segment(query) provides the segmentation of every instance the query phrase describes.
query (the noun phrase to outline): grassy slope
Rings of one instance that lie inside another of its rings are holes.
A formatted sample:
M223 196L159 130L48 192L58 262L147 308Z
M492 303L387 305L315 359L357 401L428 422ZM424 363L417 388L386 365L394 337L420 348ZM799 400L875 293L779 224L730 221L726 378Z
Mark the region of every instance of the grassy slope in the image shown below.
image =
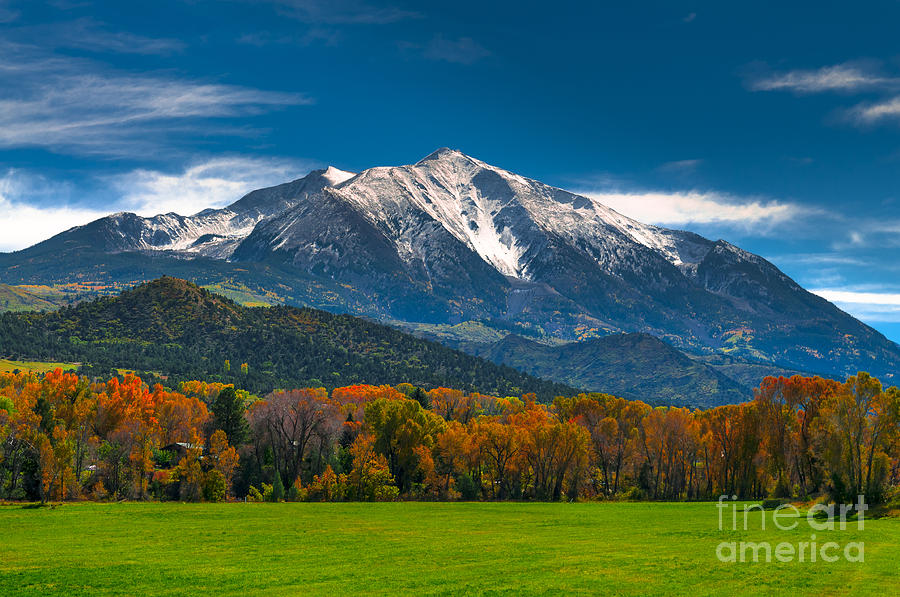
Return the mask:
M60 368L64 370L78 369L78 364L55 362L43 362L15 361L4 359L0 359L0 372L11 372L17 369L24 371L34 371L38 373L45 373Z
M20 287L4 284L0 284L0 311L46 311L56 309L58 304L47 298L38 295Z
M45 285L12 285L0 283L0 312L27 312L31 311L44 312L55 310L63 306L75 304L79 302L114 292L116 288L74 283L49 286Z
M720 563L714 554L719 541L809 541L809 528L804 525L796 531L720 532L714 504L605 503L581 504L493 503L285 504L72 504L53 510L0 507L0 594L39 595L168 594L464 594L550 594L569 593L733 595L783 594L802 595L860 594L885 595L897 589L900 519L867 520L865 531L817 532L819 541L865 541L865 563Z
M258 307L275 305L281 302L275 294L266 295L261 292L256 292L245 285L239 284L222 282L214 284L204 285L203 287L212 292L226 297L242 306L249 307Z

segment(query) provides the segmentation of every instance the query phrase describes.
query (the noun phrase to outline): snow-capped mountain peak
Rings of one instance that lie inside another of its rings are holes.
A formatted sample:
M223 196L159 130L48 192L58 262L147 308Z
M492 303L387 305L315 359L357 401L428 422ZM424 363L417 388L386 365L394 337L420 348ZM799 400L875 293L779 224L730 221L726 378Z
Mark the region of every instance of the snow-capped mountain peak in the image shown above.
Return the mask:
M473 160L461 151L456 149L452 149L448 147L441 147L416 162L415 166L426 164L427 162L443 160Z
M642 331L661 335L676 344L701 350L729 349L816 371L857 371L856 366L882 373L896 370L900 351L881 336L803 289L766 260L727 243L635 221L596 201L522 176L445 147L408 166L371 168L355 174L330 167L285 184L253 191L224 209L208 209L189 217L166 213L149 219L123 212L65 232L21 253L38 264L77 252L92 253L104 272L108 254L139 251L166 252L188 259L199 255L232 262L252 283L256 269L243 264L278 263L277 272L297 301L411 322L454 323L469 320L508 322L570 341L614 331ZM806 335L815 350L805 351L783 340L790 331ZM168 262L154 254L148 264Z
M322 175L327 180L331 183L331 186L337 186L355 176L357 174L350 172L341 170L333 166L328 166Z
M646 225L626 217L595 201L539 182L491 165L453 149L441 148L412 165L393 168L371 168L340 187L339 194L387 234L398 239L406 254L415 259L415 250L408 240L416 236L409 219L399 216L411 213L425 214L424 222L437 223L504 276L529 280L532 262L551 237L584 247L599 264L609 266L611 260L621 258L621 247L637 242L687 273L702 260L712 243L693 234Z
M148 219L124 213L109 217L109 226L116 229L109 242L123 250L177 251L227 259L261 222L283 216L278 239L271 245L279 250L291 245L292 222L306 222L327 187L332 198L343 202L393 242L404 262L426 261L423 249L438 228L456 239L502 276L530 281L546 247L560 242L577 248L603 267L612 270L622 269L623 261L640 262L652 258L635 254L635 244L647 249L689 274L712 247L712 243L693 234L646 225L624 216L594 200L553 187L486 163L455 149L441 148L409 166L369 168L358 174L330 166L288 183L253 191L225 208L205 210L192 216L165 213ZM311 209L301 218L292 213L295 207L309 203Z

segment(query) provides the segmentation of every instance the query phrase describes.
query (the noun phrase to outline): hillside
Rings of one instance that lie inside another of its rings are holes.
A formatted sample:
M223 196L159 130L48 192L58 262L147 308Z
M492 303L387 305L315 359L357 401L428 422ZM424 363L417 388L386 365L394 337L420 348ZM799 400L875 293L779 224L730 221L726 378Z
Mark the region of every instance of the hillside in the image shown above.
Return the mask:
M6 284L0 284L0 312L11 311L47 311L55 309L60 305L47 298L31 292L23 288Z
M693 359L728 377L738 383L749 388L756 388L764 378L769 376L778 377L792 377L796 375L811 377L818 375L814 372L781 367L768 363L743 359L727 354L716 354L714 355L688 355Z
M428 388L442 386L502 395L536 392L542 399L575 392L572 388L541 380L385 326L347 315L335 315L314 309L289 307L247 308L183 280L165 277L113 296L48 313L7 313L0 316L0 343L7 358L83 362L85 372L105 375L113 368L134 369L173 381L200 378L235 383L257 393L280 387L296 387L320 384L330 388L358 383L393 384L408 382ZM250 365L246 375L240 371L241 362Z
M752 390L703 363L694 360L656 338L646 334L619 334L586 341L555 346L548 346L512 334L501 341L481 348L476 353L497 363L502 363L541 377L558 380L591 391L602 392L656 404L668 404L706 407L752 400Z

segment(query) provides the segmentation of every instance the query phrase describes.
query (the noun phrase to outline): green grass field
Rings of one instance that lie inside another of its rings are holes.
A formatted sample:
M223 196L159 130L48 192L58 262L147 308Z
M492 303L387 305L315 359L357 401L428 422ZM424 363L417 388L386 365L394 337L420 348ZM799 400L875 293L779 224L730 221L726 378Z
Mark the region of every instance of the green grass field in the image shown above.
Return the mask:
M12 372L16 370L27 371L33 371L39 373L45 373L60 368L64 370L70 370L77 369L80 364L72 363L50 362L37 362L15 361L4 359L0 359L0 372Z
M797 531L718 531L718 511L713 504L596 503L592 504L497 503L277 504L180 504L126 503L118 504L70 504L53 509L0 506L0 595L207 594L462 594L591 594L792 595L895 594L900 581L900 519L867 520L865 530L817 532L819 542L865 541L865 563L721 563L715 556L719 541L809 541L810 530L805 521Z

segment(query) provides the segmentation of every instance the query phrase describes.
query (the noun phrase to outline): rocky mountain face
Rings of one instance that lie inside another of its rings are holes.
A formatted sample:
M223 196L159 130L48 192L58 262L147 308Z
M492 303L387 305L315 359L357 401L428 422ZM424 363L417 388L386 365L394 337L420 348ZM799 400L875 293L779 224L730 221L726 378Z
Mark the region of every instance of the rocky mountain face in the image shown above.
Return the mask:
M590 199L519 176L453 150L440 149L412 166L370 168L356 175L329 168L290 183L255 191L228 207L184 217L172 213L145 219L131 214L117 214L71 230L24 251L0 257L0 268L9 283L34 282L55 273L47 256L69 255L78 264L105 262L89 270L98 275L115 270L127 254L129 275L154 274L168 258L181 260L179 275L184 275L185 261L221 276L239 276L243 284L277 292L285 301L353 312L387 320L442 326L477 320L490 327L540 338L579 341L621 332L651 334L680 349L701 354L721 354L836 376L864 369L889 380L900 370L900 347L819 297L807 292L769 262L721 240L712 241L691 233L642 224Z
M202 256L220 259L228 259L235 249L263 219L278 215L288 208L321 194L324 188L341 183L353 175L334 168L317 170L298 180L273 187L254 191L224 209L207 209L191 216L182 216L175 213L162 214L147 218L125 212L117 213L65 232L26 250L25 254L78 250L99 251L109 253L148 251L183 253L187 256Z

